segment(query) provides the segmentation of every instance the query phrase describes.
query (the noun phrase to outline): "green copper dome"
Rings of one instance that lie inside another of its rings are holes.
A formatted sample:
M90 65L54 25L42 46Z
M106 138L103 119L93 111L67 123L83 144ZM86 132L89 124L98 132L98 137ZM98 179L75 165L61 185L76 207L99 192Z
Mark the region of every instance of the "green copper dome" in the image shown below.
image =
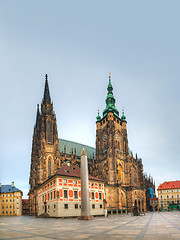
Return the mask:
M105 117L106 116L108 112L113 112L115 116L116 115L118 118L119 116L119 112L115 106L115 99L113 95L113 88L111 82L111 77L109 74L109 80L108 89L107 87L108 93L106 99L106 107L104 111L103 112L103 117Z
M122 113L121 120L124 121L126 121L126 116L124 114L124 110L123 108Z
M96 118L98 122L99 120L100 122L101 118L99 114L99 109L98 112L98 116Z

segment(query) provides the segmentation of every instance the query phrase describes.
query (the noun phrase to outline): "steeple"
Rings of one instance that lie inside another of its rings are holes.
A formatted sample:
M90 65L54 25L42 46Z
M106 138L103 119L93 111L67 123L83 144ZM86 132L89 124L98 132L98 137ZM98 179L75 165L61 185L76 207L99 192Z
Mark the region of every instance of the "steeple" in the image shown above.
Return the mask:
M45 78L45 84L44 93L43 102L42 100L43 104L46 103L51 103L50 93L49 92L48 80L48 76L46 73Z
M37 104L37 111L36 118L36 122L35 126L37 127L40 119L40 113L39 108L39 104Z
M119 116L119 112L115 106L115 99L113 95L113 88L111 82L111 73L109 73L109 80L108 89L107 87L108 93L106 99L106 107L104 111L103 112L103 117L105 117L106 116L108 112L113 112L115 116L116 115L118 118Z

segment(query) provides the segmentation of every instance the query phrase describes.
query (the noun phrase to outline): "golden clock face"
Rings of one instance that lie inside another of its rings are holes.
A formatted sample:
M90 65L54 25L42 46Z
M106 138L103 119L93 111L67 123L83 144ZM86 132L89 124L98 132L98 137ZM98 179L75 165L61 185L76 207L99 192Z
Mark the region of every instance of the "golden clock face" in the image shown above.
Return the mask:
M116 140L119 140L119 136L120 135L116 134Z
M104 135L103 137L103 141L106 141L107 137L107 135Z

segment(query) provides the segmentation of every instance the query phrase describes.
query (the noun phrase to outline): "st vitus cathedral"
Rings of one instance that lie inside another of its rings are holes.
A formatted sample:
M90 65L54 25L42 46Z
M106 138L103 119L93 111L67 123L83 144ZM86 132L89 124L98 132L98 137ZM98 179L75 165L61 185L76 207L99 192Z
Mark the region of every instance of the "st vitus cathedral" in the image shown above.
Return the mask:
M89 169L89 174L104 180L105 182L105 196L107 203L107 207L110 211L121 209L131 212L134 204L138 206L139 211L146 211L147 186L144 184L148 182L143 172L142 160L137 157L134 157L128 147L127 128L127 122L123 110L121 118L119 112L115 106L115 99L113 95L113 88L111 82L111 76L109 75L108 93L106 100L106 107L101 118L98 110L98 114L96 124L96 149L85 145L61 139L58 139L58 135L56 117L50 95L47 76L46 74L44 94L41 105L41 112L38 104L37 111L36 121L34 129L32 145L31 164L29 183L30 185L29 197L30 211L30 215L37 215L37 194L36 190L38 186L47 180L50 176L54 175L59 168L65 163L80 166L80 157L82 149L85 148L87 153Z

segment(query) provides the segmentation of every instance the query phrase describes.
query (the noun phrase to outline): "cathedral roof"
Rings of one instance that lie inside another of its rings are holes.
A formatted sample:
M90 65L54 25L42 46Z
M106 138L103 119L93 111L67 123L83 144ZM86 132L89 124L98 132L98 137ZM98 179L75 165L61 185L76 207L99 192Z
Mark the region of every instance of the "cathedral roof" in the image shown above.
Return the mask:
M93 159L93 156L95 160L96 151L95 148L82 144L75 142L67 140L61 139L59 139L59 146L60 152L64 152L65 148L66 149L66 153L68 154L72 154L72 151L74 155L76 152L76 156L81 156L81 153L83 149L84 148L87 154L88 159Z
M60 169L59 168L55 174L56 175L67 176L81 178L81 170L78 166L74 165L70 165L68 166L67 164L63 164ZM90 175L90 174L88 175L90 180L101 181L105 181L101 179L100 179Z
M173 189L180 188L180 181L172 181L168 182L165 182L159 185L158 190L169 189Z
M20 192L18 191L23 192L21 190L15 187L12 187L12 185L1 185L0 192L3 193L7 193Z

